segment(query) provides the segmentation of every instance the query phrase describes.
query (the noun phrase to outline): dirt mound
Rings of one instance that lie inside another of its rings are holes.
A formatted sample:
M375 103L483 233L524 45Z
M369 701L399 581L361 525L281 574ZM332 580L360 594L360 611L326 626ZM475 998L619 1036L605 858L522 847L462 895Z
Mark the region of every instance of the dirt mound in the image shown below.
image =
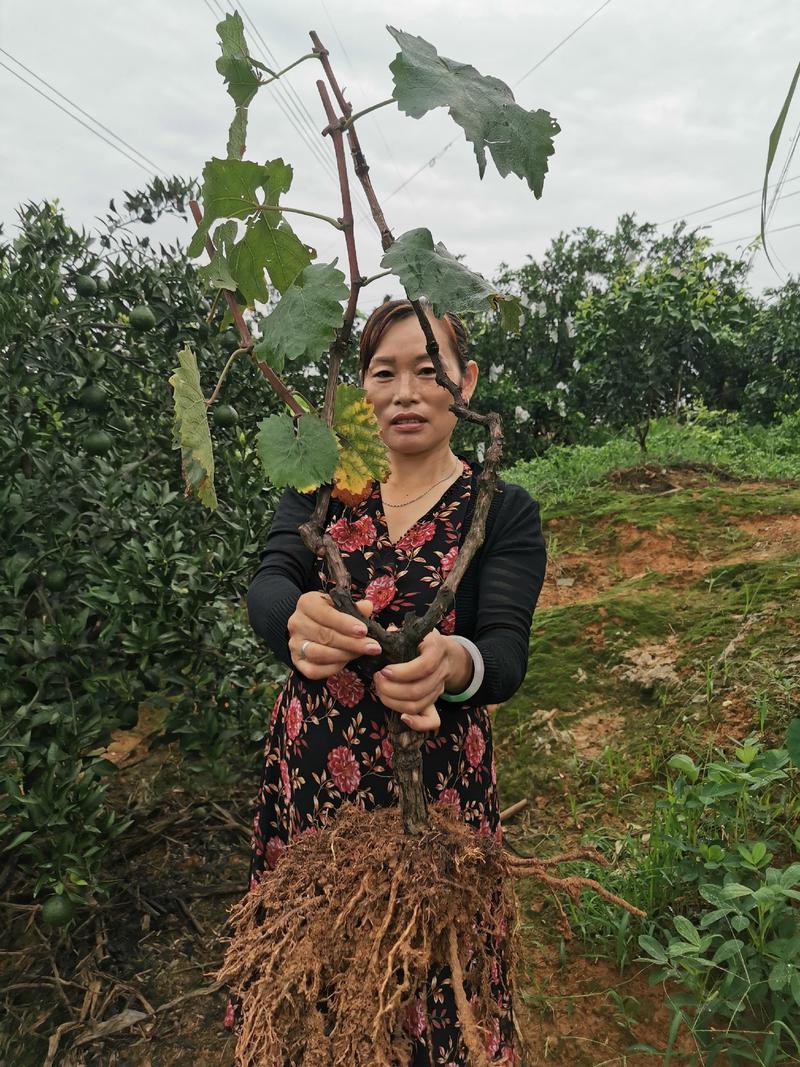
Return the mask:
M709 463L695 462L682 462L666 466L654 463L643 464L638 466L611 471L606 476L606 480L632 492L643 493L661 493L689 486L705 486L717 481L736 482L736 477L725 468Z

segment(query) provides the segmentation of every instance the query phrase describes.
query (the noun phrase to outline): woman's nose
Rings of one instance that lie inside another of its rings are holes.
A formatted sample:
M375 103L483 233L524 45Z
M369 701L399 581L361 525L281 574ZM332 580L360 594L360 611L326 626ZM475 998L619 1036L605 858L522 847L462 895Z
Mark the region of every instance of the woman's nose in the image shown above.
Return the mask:
M396 384L396 394L398 399L404 400L416 396L418 385L417 377L414 372L402 372L397 375L395 380Z

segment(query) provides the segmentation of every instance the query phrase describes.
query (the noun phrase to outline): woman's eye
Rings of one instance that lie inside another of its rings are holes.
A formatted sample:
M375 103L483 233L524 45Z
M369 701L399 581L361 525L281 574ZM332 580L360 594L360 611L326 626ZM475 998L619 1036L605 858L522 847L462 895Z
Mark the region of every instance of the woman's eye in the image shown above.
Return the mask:
M432 365L430 366L420 368L420 373L424 375L430 376L431 375L435 375L435 369Z
M381 379L385 377L391 377L390 372L386 371L379 371L375 373L374 377Z

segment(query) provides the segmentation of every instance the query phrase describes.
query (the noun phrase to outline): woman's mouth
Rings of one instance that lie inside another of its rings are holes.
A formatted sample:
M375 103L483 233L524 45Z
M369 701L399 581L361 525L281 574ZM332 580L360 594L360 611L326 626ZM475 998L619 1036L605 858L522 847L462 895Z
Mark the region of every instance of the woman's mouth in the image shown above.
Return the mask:
M395 417L391 422L391 427L399 432L408 433L418 431L425 425L425 420L416 415L401 415Z

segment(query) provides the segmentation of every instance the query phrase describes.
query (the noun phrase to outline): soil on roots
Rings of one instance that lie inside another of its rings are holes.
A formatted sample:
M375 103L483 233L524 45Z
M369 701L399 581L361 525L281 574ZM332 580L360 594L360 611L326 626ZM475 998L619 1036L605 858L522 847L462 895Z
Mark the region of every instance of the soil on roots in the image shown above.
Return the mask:
M505 882L506 858L501 842L434 808L429 813L431 829L420 836L405 835L395 806L368 813L346 801L330 826L300 833L279 861L229 912L230 935L222 968L216 975L240 1001L241 1027L235 1050L241 1067L278 1067L285 1062L311 1067L368 1064L372 1067L393 1067L408 1062L413 1043L403 1024L419 993L424 990L432 968L450 966L462 1035L476 1065L489 1063L482 1052L500 1008L489 990L492 960L487 942L491 936L494 953L502 953L513 973L518 951L513 894Z

